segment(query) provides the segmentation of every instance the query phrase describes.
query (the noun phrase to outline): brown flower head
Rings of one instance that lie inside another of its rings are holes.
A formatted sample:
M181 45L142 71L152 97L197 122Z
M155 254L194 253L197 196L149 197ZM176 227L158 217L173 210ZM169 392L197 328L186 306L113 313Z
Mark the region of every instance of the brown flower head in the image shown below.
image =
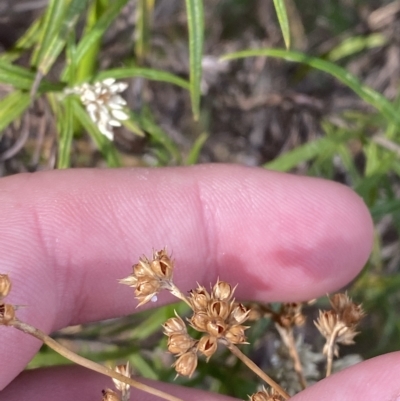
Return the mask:
M112 379L117 390L118 390L122 393L123 397L123 399L129 399L129 397L130 385L113 378L114 379ZM121 374L129 378L131 377L131 373L129 363L128 361L126 364L116 366L115 369L116 372Z
M224 340L229 343L234 344L246 344L245 330L249 327L241 325L249 318L250 311L243 304L237 303L232 299L235 289L229 284L223 281L219 281L213 286L210 294L204 287L199 285L195 290L190 291L189 296L189 303L192 307L193 313L192 317L188 320L190 324L195 330L205 333L201 339L197 342L197 351L206 356L207 360L216 352L218 344L218 340Z
M15 308L13 305L7 304L2 304L4 303L0 304L0 325L6 325L10 322L15 319Z
M173 334L169 336L168 341L168 351L174 354L181 355L185 353L195 345L195 340L186 333L176 333L178 334Z
M187 332L186 324L185 323L180 316L178 316L175 311L176 317L168 319L164 324L163 326L165 335L169 336L173 334L182 334Z
M139 302L138 307L152 300L156 300L156 296L161 289L170 289L171 287L173 270L173 262L167 254L165 249L159 251L153 252L152 261L143 256L137 264L133 266L133 273L119 282L125 284L131 287L135 288L135 295Z
M102 390L103 398L102 396L102 401L121 401L121 400L118 394L114 391L110 389L105 389L107 390Z
M292 328L294 326L299 326L303 325L305 321L305 317L302 312L303 303L291 302L293 303L283 303L280 308L279 312L272 316L276 324L286 329Z
M216 352L217 348L217 340L216 338L209 335L204 335L199 341L197 348L199 352L206 356L207 360L208 361L211 356Z
M338 357L339 349L337 344L350 345L354 343L354 338L358 333L356 330L358 324L365 314L361 306L354 303L351 300L346 294L337 294L330 299L330 301L333 309L329 311L319 311L319 317L314 323L320 332L326 339L326 343L322 352L326 355L331 347L333 347L333 354Z
M1 300L6 297L9 293L11 289L11 281L8 275L6 274L0 274L0 300Z
M285 400L273 387L270 391L266 390L263 386L263 390L255 393L251 396L249 397L250 401L283 401Z
M198 360L196 351L189 351L180 356L176 361L173 366L174 366L176 371L179 375L191 377L195 370L197 366L197 360Z

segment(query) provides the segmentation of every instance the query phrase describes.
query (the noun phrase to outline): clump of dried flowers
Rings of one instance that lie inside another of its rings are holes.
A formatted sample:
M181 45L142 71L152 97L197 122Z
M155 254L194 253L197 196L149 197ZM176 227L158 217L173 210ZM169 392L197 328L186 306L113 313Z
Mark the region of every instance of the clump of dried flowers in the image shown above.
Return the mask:
M280 401L288 399L289 395L307 387L309 378L315 379L317 370L316 363L320 361L321 355L313 353L296 333L304 324L306 320L302 307L310 303L283 303L278 309L272 305L254 304L250 307L236 301L234 297L235 288L228 283L219 279L209 290L199 284L185 296L173 282L174 262L164 249L153 252L152 258L142 257L133 267L132 273L119 282L134 288L140 306L150 301L155 302L160 291L166 290L187 304L191 311L191 315L185 319L178 315L170 318L163 324L163 332L168 337L167 348L177 358L173 365L178 375L191 377L196 369L199 356L204 356L207 361L216 353L219 345L224 345L238 358L270 386L268 390L263 388L249 397L250 401ZM106 389L102 391L102 401L128 401L130 396L130 388L135 387L169 401L182 401L176 397L143 384L131 378L129 364L117 366L114 370L104 367L75 354L39 330L19 320L16 316L17 307L4 301L12 287L10 278L5 274L0 274L0 324L18 329L39 339L57 352L74 362L103 374L112 377L116 390ZM250 359L239 350L238 345L247 344L246 331L249 327L244 323L268 316L274 323L284 348L288 358L288 364L294 373L285 375L289 380L284 380L287 392ZM337 294L330 298L331 310L319 312L315 325L326 340L322 353L326 358L326 372L325 376L329 376L334 368L333 359L339 355L339 345L353 344L358 324L365 314L361 306L352 302L347 294ZM194 330L200 334L195 338L190 335L190 330ZM294 376L298 387L290 383ZM359 358L350 358L354 361Z

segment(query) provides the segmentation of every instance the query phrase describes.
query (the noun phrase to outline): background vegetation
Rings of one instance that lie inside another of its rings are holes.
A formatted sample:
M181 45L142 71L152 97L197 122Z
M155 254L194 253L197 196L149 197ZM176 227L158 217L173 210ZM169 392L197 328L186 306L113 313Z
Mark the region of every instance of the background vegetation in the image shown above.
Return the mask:
M363 197L375 221L376 233L373 253L362 274L351 286L351 295L363 303L368 315L356 346L350 350L367 358L399 348L400 328L400 250L399 243L400 221L400 1L370 0L307 0L307 8L298 0L137 0L55 0L43 1L3 0L0 9L0 176L46 169L88 166L151 166L184 165L208 162L232 162L336 180L349 185ZM58 338L96 360L129 359L139 375L171 381L175 375L164 352L165 342L159 331L160 323L172 315L173 307L169 306L151 313L86 327L71 328L56 334ZM93 82L110 77L129 83L125 94L131 118L115 131L114 142L109 141L87 115L77 96L66 96L63 90L87 82ZM187 385L203 387L244 398L255 389L252 376L228 380L243 367L228 357L226 365L210 363L200 366L199 374L190 380L178 379ZM270 369L276 335L264 333L270 324L266 319L255 326L251 335L258 340L245 351L255 357L260 365ZM32 362L30 368L64 362L44 348ZM309 334L307 325L302 333L313 348L322 345ZM175 306L183 315L185 306Z

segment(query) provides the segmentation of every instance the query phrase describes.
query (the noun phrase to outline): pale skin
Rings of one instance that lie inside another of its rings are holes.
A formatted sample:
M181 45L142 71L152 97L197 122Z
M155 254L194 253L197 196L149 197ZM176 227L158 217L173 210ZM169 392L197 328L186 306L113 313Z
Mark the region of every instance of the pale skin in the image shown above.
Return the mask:
M28 306L17 311L19 318L48 333L69 325L115 317L134 313L137 304L131 289L116 282L131 273L131 266L143 254L150 256L152 250L167 246L176 262L175 282L185 292L198 282L207 285L218 278L239 284L236 294L240 300L255 299L265 301L294 301L310 299L337 290L355 277L367 260L372 246L372 224L368 211L360 198L346 187L324 180L273 173L261 169L222 165L206 165L189 168L98 170L82 170L60 171L12 176L0 180L0 247L1 273L9 273L14 285L7 302ZM0 327L0 401L101 400L101 388L112 387L110 379L78 367L50 369L20 373L41 345L38 341L11 328ZM294 401L396 399L400 396L399 372L400 354L394 353L368 361L323 381L296 396ZM223 400L229 398L170 385L153 384L185 400ZM132 390L132 400L156 400L152 396ZM169 294L159 296L159 305L172 300Z

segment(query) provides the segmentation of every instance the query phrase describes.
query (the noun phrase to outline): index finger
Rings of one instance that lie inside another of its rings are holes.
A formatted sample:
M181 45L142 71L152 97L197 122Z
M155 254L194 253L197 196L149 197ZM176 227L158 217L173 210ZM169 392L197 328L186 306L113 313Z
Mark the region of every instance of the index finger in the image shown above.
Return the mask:
M207 165L188 168L116 170L73 170L14 176L0 181L0 223L3 228L0 244L3 272L9 272L15 286L8 301L30 306L17 312L22 319L48 332L66 325L112 317L132 312L137 304L132 298L132 290L117 283L117 279L130 274L130 266L144 253L167 246L176 260L175 283L184 291L193 287L196 282L207 285L218 277L233 284L240 283L236 294L238 298L295 301L313 297L339 288L355 276L365 262L371 246L372 236L371 220L362 200L345 186L317 179L298 177L238 166ZM20 369L38 345L2 327L1 360L9 360L12 354L14 361L0 381L3 385Z

